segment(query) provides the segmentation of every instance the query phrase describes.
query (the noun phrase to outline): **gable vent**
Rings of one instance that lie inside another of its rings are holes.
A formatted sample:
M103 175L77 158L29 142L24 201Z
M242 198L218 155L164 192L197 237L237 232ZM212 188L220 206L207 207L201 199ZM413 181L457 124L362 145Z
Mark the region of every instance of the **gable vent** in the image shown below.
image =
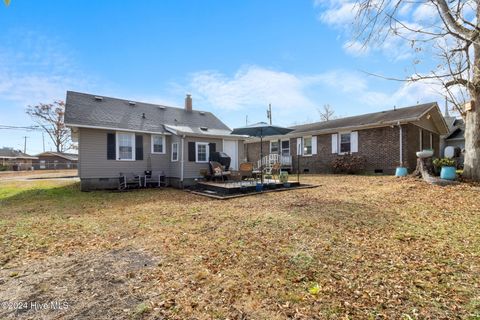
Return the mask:
M136 105L136 102L132 101L129 101L128 104L133 106Z
M95 98L95 100L99 101L103 101L103 97L97 96L93 97Z

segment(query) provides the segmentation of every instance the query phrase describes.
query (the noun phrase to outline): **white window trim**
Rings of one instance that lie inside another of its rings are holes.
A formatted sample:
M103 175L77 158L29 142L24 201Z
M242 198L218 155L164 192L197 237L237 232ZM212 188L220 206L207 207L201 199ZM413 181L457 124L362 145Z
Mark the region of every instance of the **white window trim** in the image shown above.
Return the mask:
M313 155L313 137L311 136L305 136L303 137L302 138L302 156L309 157ZM305 139L307 139L310 138L311 140L311 150L312 150L310 154L306 154L305 151Z
M173 142L171 146L171 161L173 162L177 162L179 157L179 150L178 146L179 146L178 142ZM174 154L174 145L176 145L177 149L176 159L175 160L173 156Z
M117 130L116 135L116 160L119 161L135 161L136 155L136 144L135 133L127 132L118 132ZM120 156L119 146L120 148L119 141L119 135L122 134L128 135L131 137L132 141L132 159L122 159L118 156Z
M338 138L337 140L338 144L337 148L338 152L339 155L343 155L351 153L352 148L351 143L351 136L352 132L351 131L349 132L338 132ZM341 152L341 138L342 134L345 135L345 134L349 134L350 136L350 150L347 152Z
M277 140L271 140L270 143L270 153L272 153L272 143L276 143L275 142L277 143L277 153L279 153L280 149L279 141Z
M209 147L209 143L207 142L195 142L195 162L198 163L208 163ZM200 145L205 145L206 147L206 160L204 161L199 161L198 158L198 146Z
M166 140L164 135L151 135L151 153L154 154L166 154ZM162 139L163 151L161 152L154 152L154 137L161 137Z

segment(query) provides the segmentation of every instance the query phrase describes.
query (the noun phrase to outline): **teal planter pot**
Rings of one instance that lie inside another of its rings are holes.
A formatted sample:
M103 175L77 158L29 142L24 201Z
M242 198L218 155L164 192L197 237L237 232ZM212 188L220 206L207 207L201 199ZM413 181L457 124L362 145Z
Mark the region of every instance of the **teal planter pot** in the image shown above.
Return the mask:
M397 167L396 169L395 176L399 177L403 177L407 176L408 173L407 168L403 167Z
M441 168L440 177L441 179L450 180L455 180L456 178L456 168L452 166L444 166Z

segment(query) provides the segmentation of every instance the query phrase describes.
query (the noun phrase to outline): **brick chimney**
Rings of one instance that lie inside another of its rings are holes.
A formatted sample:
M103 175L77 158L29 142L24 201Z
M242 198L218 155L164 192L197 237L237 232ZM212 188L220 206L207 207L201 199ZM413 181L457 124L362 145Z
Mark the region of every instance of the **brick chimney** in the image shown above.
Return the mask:
M188 111L192 111L192 99L191 94L187 94L185 100L185 110Z

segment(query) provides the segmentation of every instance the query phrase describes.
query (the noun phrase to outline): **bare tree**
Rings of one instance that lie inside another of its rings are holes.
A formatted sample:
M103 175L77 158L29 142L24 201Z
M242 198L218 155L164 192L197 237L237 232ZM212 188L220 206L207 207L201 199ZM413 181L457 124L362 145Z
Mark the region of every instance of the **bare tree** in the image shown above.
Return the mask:
M440 88L439 90L458 111L465 120L465 150L464 177L480 182L480 25L480 9L479 0L422 0L415 1L405 0L388 1L384 0L356 0L356 18L354 40L364 46L375 45L380 46L393 38L404 40L409 44L415 56L412 75L405 78L389 78L387 79L413 82L418 81L426 81ZM418 21L410 22L404 18L405 9L412 11L421 6L432 14L432 19L423 23ZM433 56L437 64L433 67L429 66L423 72L417 71L422 65L422 53L430 60Z
M319 108L317 108L320 118L320 121L328 121L336 118L336 116L334 116L335 111L333 109L329 104L325 104L321 109Z
M55 147L57 152L64 152L72 148L70 130L65 125L64 121L65 105L63 101L55 101L50 104L45 104L41 103L35 106L28 106L26 111L28 115L30 115L35 122L38 123L51 139Z

